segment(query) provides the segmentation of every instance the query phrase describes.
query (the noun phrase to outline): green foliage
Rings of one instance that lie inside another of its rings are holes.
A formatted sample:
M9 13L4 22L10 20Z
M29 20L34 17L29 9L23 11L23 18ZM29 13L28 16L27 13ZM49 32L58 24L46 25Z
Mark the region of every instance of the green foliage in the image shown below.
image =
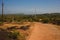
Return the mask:
M18 40L25 40L26 39L25 34L21 33L16 30L12 30L11 33L10 31L8 35L9 39Z
M50 22L47 20L42 20L41 22L46 23Z
M3 25L3 22L0 22L0 26Z
M10 32L8 35L9 38L14 39L18 39L19 33L19 32L12 31L14 32Z
M24 30L28 30L30 26L29 25L27 26L21 26L20 29Z
M59 20L60 22L60 13L53 13L49 14L47 13L45 14L40 14L30 15L26 15L22 14L24 15L18 14L8 14L4 15L4 22L11 22L9 23L14 22L27 22L25 21L34 22L42 22L49 23L56 22L53 20ZM1 17L0 15L0 19L2 19ZM1 23L2 20L0 20ZM43 20L40 20L41 19ZM59 24L59 23L58 22L58 24Z

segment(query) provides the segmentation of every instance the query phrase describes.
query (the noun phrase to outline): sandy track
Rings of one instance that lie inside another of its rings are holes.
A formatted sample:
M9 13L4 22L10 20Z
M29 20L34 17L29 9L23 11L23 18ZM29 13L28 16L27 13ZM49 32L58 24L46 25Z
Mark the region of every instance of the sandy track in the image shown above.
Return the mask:
M48 24L36 23L34 24L34 28L32 32L31 33L31 34L27 40L60 40L60 30L57 29L54 25Z

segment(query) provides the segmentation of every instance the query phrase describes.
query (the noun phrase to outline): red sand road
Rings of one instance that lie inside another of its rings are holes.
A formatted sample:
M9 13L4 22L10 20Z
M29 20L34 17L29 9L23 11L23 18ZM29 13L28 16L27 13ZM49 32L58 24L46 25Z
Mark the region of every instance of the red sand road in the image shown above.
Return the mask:
M55 27L54 25L48 24L36 23L34 25L33 31L32 29L31 35L26 39L29 40L60 40L60 30Z

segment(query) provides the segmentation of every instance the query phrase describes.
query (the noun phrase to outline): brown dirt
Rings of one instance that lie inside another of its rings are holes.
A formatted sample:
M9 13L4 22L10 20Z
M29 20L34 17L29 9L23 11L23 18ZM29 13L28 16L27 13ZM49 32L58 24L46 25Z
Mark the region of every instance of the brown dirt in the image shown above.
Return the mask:
M6 28L10 27L15 26L19 27L25 25L30 25L32 23L28 22L25 22L21 23L4 23L4 25L0 26L0 28L6 29Z
M35 22L34 27L30 35L27 39L28 40L60 40L60 30L55 26L57 25L48 24L36 23Z
M8 40L7 33L8 35L7 30L4 30L8 28L8 27L17 26L17 28L20 28L20 26L26 25L24 26L29 25L32 27L33 25L33 24L29 22L25 22L23 23L19 24L21 23L17 24L19 23L4 23L4 25L2 25L1 24L0 29L5 29L3 30L4 31L0 30L0 40ZM31 29L31 28L28 28L30 29L25 31L21 29L17 29L16 31L17 31L21 34L22 34L27 37ZM13 39L8 39L11 40ZM10 30L12 32L14 31L12 31ZM6 31L6 32L5 33L5 31ZM9 30L8 30L8 31L9 31Z
M19 27L23 25L29 25L30 24L31 25L30 30L26 31L30 33L30 34L27 38L27 40L60 40L60 25L59 27L55 25L50 24L46 24L35 22L32 23L28 22L29 23L24 22L23 24L12 24L14 23L5 24L2 26L0 26L0 28L4 28L4 29L8 27L14 26L18 26ZM33 28L33 29L32 30L32 28Z

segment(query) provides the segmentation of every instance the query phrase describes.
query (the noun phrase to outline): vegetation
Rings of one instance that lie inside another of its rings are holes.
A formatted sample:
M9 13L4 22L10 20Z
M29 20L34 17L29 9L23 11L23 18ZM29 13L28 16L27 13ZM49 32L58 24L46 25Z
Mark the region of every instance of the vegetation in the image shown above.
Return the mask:
M5 29L0 28L0 40L25 40L26 39L25 34L22 33L14 29L15 30L9 31Z
M15 29L14 31L10 32L8 35L9 38L14 40L18 40L19 32L18 33Z
M2 19L1 15L0 15L0 27L3 24L3 22L5 23L42 22L42 23L52 23L52 24L60 25L60 13L51 13L51 14L46 13L46 14L33 14L33 15L26 15L24 14L22 15L22 14L6 14L4 15L3 20ZM28 33L25 33L25 31L29 29L30 25L24 26L24 25L18 28L17 28L17 26L12 26L7 28L7 29L2 29L2 28L0 28L0 40L26 40L26 37L28 35ZM19 29L23 30L23 33L21 33L20 31L18 32ZM2 21L4 21L2 22ZM25 33L25 34L24 33Z
M60 25L60 13L53 13L49 14L48 13L44 14L36 14L30 15L18 14L5 14L4 17L4 22L9 22L7 23L16 22L22 22L26 21L33 22L40 22L47 23L51 23ZM0 22L2 21L1 18L2 19L0 15Z
M21 26L20 29L24 30L28 30L30 26L29 25L27 26Z

